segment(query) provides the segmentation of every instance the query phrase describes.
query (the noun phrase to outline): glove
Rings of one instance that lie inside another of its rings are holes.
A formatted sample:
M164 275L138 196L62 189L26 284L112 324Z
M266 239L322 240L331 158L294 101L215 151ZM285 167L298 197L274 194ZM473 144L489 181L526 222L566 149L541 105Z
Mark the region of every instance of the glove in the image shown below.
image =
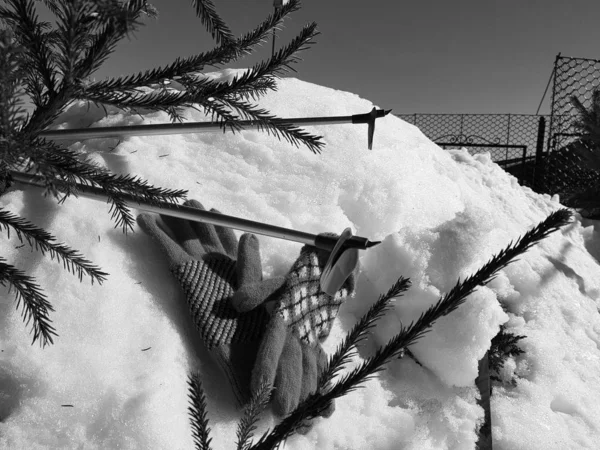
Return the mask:
M354 294L354 274L351 274L334 296L329 296L320 289L320 278L329 257L330 253L311 246L304 246L301 250L300 255L286 276L270 280L268 288L262 286L263 282L248 283L235 293L232 299L233 306L242 313L264 302L274 302L270 320L262 338L252 373L251 389L254 394L264 382L276 387L273 396L273 408L275 413L282 416L289 414L300 402L316 391L319 377L327 363L327 357L321 346L320 342L329 335L331 326L340 306L346 297ZM323 415L328 418L334 411L333 402ZM265 300L264 295L267 290L273 290L272 294Z
M240 407L246 405L251 397L250 384L251 374L260 340L268 323L269 316L263 305L255 305L251 312L240 314L231 305L231 299L238 286L263 280L258 240L253 234L242 234L239 243L231 229L161 215L162 224L156 215L140 214L137 221L142 230L154 239L167 258L171 270L185 293L192 318L210 354L227 377ZM203 206L194 199L183 204L204 210ZM264 283L262 289L269 289L269 283Z

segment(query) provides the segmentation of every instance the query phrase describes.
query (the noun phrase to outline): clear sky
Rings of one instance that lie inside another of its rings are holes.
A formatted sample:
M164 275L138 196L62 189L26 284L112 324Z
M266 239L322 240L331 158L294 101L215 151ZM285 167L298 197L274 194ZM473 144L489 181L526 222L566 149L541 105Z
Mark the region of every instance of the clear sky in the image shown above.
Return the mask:
M409 0L304 0L302 9L288 19L277 43L288 41L307 22L316 21L320 33L311 49L303 53L296 77L306 81L353 92L372 101L380 107L393 108L393 113L535 113L549 78L556 55L600 59L600 1L596 0ZM147 21L131 42L123 42L115 53L96 74L97 78L133 72L169 63L177 56L188 56L212 48L215 44L196 16L189 0L151 0L160 13L157 21ZM237 35L247 31L273 10L273 0L213 0L219 12ZM270 41L255 56L241 60L229 67L246 67L271 54ZM540 113L549 113L549 93Z

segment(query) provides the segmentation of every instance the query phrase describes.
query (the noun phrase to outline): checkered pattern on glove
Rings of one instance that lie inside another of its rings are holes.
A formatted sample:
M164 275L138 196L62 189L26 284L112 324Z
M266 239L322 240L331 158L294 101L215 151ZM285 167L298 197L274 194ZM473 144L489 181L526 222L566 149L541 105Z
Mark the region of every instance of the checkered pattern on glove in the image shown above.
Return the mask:
M334 319L337 315L340 306L346 297L354 294L354 277L349 277L344 284L333 297L322 291L320 285L320 278L326 264L329 254L310 246L305 246L301 251L300 256L295 262L286 278L285 292L275 309L283 318L285 322L299 338L310 345L314 345L328 336Z

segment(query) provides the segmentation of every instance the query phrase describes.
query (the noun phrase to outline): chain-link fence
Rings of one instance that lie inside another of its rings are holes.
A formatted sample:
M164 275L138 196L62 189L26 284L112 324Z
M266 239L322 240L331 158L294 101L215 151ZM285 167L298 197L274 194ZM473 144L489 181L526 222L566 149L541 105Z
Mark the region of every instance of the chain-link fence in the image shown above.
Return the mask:
M543 191L552 194L558 193L567 196L584 190L599 179L599 174L593 170L583 169L579 158L572 149L577 141L578 135L573 126L573 121L577 116L577 111L571 101L571 96L576 96L586 108L590 108L592 93L600 84L600 60L565 57L558 55L555 61L552 100L552 112L548 136L548 155L546 159Z
M538 164L545 144L543 128L547 116L516 114L398 114L397 117L417 126L429 139L444 148L465 148L472 153L489 152L493 160L518 178L521 184L532 187L536 186L536 153L538 157ZM540 136L540 124L543 130Z

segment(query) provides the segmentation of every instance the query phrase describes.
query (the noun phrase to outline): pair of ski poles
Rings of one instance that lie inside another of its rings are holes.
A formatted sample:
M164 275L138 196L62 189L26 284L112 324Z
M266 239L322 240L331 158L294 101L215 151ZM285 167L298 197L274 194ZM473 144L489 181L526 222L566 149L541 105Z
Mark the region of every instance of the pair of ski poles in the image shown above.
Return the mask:
M381 243L358 236L354 236L349 228L344 230L339 237L318 235L232 216L199 210L191 207L163 202L148 202L126 193L118 193L128 207L194 221L197 221L311 245L332 252L321 277L321 288L327 293L334 294L358 265L358 251L367 249ZM211 122L195 122L191 123L148 125L45 131L38 136L54 140L89 139L113 136L156 135L207 132L220 130L219 124ZM349 123L358 124L368 124L368 145L371 150L376 119L387 115L390 111L373 108L370 113L346 116L281 119L276 119L272 122L300 125L316 125ZM45 186L42 177L10 169L9 174L15 182L26 185L41 187ZM107 202L107 195L101 188L77 183L75 187L79 196ZM245 127L257 126L257 121L241 121L240 126ZM56 181L56 187L65 191L67 183Z

